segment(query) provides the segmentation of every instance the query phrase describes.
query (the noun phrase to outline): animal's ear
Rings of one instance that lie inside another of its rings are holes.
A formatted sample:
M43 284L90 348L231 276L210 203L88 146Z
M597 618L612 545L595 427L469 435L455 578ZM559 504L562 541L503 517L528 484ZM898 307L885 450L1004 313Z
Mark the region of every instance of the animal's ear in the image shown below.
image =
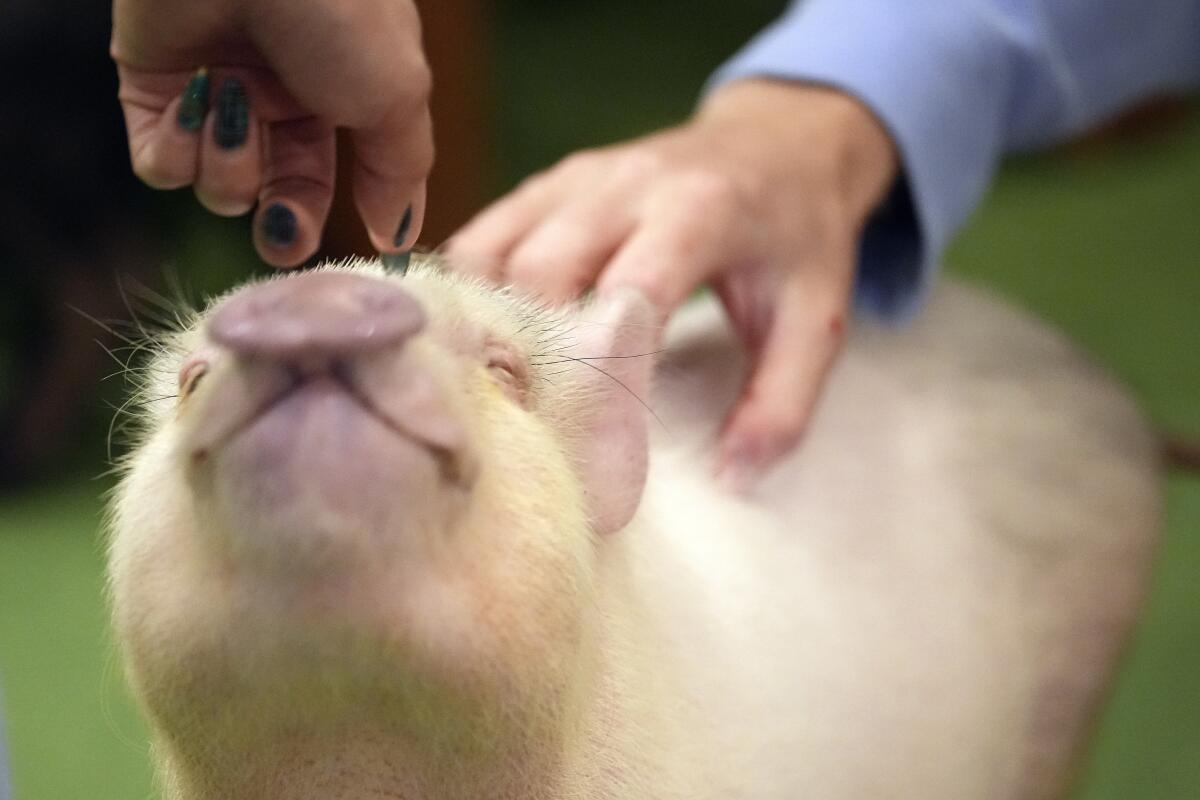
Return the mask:
M654 355L661 342L663 323L661 315L641 293L632 289L619 289L598 298L580 311L570 355L583 363L577 363L583 395L574 452L586 494L590 515L595 529L602 534L614 533L628 524L640 503L648 467L648 406Z

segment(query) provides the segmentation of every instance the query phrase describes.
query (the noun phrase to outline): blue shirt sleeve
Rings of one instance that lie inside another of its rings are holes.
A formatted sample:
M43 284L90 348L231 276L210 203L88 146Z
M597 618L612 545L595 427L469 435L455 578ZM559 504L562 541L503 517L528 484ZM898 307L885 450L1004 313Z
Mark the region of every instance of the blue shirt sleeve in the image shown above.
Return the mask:
M1142 98L1190 89L1200 84L1200 0L809 0L797 3L714 75L710 87L744 77L770 77L807 81L835 87L855 96L871 109L890 132L903 162L902 177L867 225L861 247L856 300L861 308L891 317L903 316L917 306L946 244L980 200L1003 153L1037 147L1075 134Z

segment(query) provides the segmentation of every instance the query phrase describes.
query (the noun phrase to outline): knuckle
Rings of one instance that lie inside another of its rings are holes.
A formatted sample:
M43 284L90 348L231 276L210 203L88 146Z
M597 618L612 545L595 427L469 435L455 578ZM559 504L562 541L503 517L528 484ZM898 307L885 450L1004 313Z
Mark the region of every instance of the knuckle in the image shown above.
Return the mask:
M784 451L791 449L803 438L807 430L809 417L805 408L794 404L777 422L777 427L774 434L779 450Z
M443 250L446 254L455 258L468 258L474 262L491 261L500 257L503 250L503 243L509 228L499 226L490 216L482 218L478 217L452 236L443 246Z
M133 172L142 182L155 189L176 189L190 184L193 179L192 171L187 163L161 157L156 150L149 149L136 155L132 161Z
M258 193L256 185L245 185L229 180L207 180L195 182L194 192L198 200L206 209L219 216L234 217L243 215L253 207Z
M406 79L401 85L399 100L400 104L410 109L421 108L429 104L433 89L433 75L429 66L422 58L408 67Z
M837 298L831 297L813 302L811 316L812 334L814 341L835 348L840 347L847 335L847 302Z
M599 168L604 158L600 150L592 149L585 149L569 154L557 163L553 171L573 177L593 174Z
M641 285L637 287L653 306L660 309L667 309L673 307L673 300L675 292L668 282L661 277L653 276L647 276L647 278L640 282Z
M623 276L620 281L621 286L637 290L657 309L664 311L671 311L677 303L678 290L669 273L663 270L646 270L635 274Z
M159 189L178 188L172 186L166 185L156 169L150 164L136 158L132 163L132 169L137 178L152 188Z
M536 243L527 241L514 250L507 260L508 266L508 273L519 282L524 283L540 281L542 276L550 271L549 264Z
M354 128L369 128L385 122L408 121L428 108L433 90L433 81L430 68L422 61L385 72L382 78L375 80L364 80L355 92L336 98L329 98L331 110L338 123ZM394 79L395 74L403 75L403 79Z
M415 173L423 176L427 175L431 172L435 162L435 148L430 141L427 146L419 146L414 148L410 156L411 160L411 167Z
M201 205L215 215L225 217L236 217L244 215L253 208L253 200L227 196L218 196L196 190L196 196Z
M808 408L799 396L781 397L768 408L762 410L759 425L760 439L771 444L768 449L778 453L788 450L802 439L807 429L809 418Z
M543 265L537 262L529 261L519 262L509 261L505 282L517 287L522 290L530 293L544 296L554 292L554 287L558 282L551 271L543 269Z
M543 248L526 248L517 252L509 260L508 272L512 283L558 301L566 301L578 296L588 285L587 265L567 255L550 256Z
M666 163L663 154L654 149L645 147L628 147L615 155L611 169L613 176L618 179L649 179L661 176L666 171Z
M511 195L530 198L538 198L549 194L554 191L558 179L556 173L552 171L543 171L529 176L521 180L514 189Z
M722 173L709 170L691 170L678 176L675 182L675 189L680 200L696 213L709 214L725 213L739 204L740 196L737 185L730 177Z
M569 259L574 255L589 251L596 236L596 228L585 219L572 216L555 216L545 222L532 245L548 255L557 255Z
M579 297L587 287L587 283L574 273L552 273L542 277L536 286L539 294L546 299L555 303L567 303Z
M468 249L454 248L445 251L451 258L445 263L451 271L460 274L473 276L488 281L496 281L503 272L503 264L498 258Z
M837 311L830 314L825 317L824 335L829 343L834 347L840 347L844 342L847 336L845 317L844 311Z

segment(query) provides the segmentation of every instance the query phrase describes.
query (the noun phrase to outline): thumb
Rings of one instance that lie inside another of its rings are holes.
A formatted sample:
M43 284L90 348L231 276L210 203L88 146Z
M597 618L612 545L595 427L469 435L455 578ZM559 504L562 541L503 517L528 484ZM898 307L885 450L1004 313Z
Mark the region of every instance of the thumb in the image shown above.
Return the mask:
M717 477L728 488L737 492L746 492L775 461L790 451L803 437L830 369L839 351L844 336L847 296L846 290L830 292L828 287L813 285L818 283L795 274L782 287L769 330L756 351L750 354L752 367L737 401L725 421L718 450Z

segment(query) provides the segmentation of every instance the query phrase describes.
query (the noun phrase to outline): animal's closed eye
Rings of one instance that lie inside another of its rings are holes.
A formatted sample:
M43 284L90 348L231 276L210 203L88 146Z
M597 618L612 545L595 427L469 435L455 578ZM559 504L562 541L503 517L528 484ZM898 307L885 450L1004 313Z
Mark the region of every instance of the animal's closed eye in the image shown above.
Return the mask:
M503 358L491 358L487 365L487 369L494 379L505 383L509 383L515 386L518 382L517 373L515 366L510 360Z
M528 381L528 375L524 364L518 355L510 346L489 342L485 347L484 357L488 374L497 385L518 404L523 403Z
M193 393L208 370L208 361L201 358L192 358L187 361L179 371L179 399L184 400Z
M525 382L514 361L502 358L488 360L487 370L492 379L496 384L511 400L519 405L524 405L526 387Z

